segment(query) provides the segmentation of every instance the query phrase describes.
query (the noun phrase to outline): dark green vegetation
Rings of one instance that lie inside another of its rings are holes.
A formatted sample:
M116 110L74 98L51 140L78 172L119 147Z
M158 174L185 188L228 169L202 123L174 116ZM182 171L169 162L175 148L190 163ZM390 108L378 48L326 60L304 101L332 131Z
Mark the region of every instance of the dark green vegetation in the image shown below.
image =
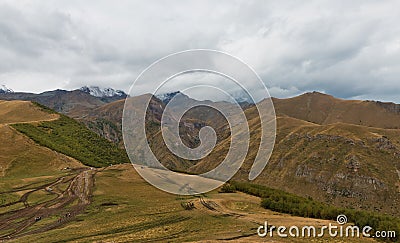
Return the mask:
M261 185L233 181L228 184L224 185L221 190L223 192L229 192L238 191L262 198L261 207L282 213L286 213L295 216L324 219L335 220L338 215L342 214L346 215L349 221L360 227L369 226L378 231L396 231L396 238L392 239L387 239L397 242L400 238L400 219L395 217L370 212L338 207L316 201L311 198L306 198L302 197L276 189L272 189Z
M46 147L74 158L89 166L98 167L106 166L112 164L125 163L129 163L129 160L125 152L109 141L93 132L89 130L82 124L71 118L61 115L59 119L54 121L42 122L38 124L16 124L12 125L15 129L31 138L38 144Z

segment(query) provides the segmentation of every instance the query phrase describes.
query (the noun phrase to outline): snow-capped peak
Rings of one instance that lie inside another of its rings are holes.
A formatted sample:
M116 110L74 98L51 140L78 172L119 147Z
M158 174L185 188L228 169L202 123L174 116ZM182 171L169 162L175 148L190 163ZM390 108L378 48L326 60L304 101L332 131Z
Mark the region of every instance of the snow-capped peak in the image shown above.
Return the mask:
M83 86L85 87L81 87L80 90L93 96L98 97L102 97L100 98L107 97L111 97L118 96L122 97L126 96L126 93L123 91L119 90L115 90L112 88L101 88L97 86Z
M166 104L173 98L177 95L182 93L179 91L174 91L176 92L164 93L155 95L158 99L162 101Z
M0 93L4 93L2 94L7 93L13 93L14 91L13 90L8 88L4 85L0 85Z

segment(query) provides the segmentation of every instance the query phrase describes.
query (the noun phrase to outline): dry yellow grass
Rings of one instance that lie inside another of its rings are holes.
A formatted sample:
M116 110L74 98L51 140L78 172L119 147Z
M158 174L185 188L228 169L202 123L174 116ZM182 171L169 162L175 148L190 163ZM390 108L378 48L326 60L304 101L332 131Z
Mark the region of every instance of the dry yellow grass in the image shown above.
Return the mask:
M279 116L288 116L319 124L331 124L339 122L351 124L384 128L400 128L400 115L394 112L390 112L378 103L374 102L354 100L344 100L335 98L332 96L315 92L313 93L308 93L295 97L287 99L273 99L274 104L276 111Z
M38 145L25 136L19 133L7 124L26 123L59 119L59 115L46 113L30 102L26 101L4 101L0 100L0 140L2 144L0 147L0 177L15 178L30 178L52 175L57 172L66 167L82 167L81 163L69 157ZM4 190L6 180L2 180L1 186Z
M95 190L92 203L84 215L79 216L77 221L71 222L66 227L34 235L19 238L17 242L47 242L49 238L55 241L95 242L229 242L311 242L311 238L295 239L282 239L276 236L272 238L261 238L255 235L257 227L267 221L274 225L295 226L301 227L305 225L311 225L317 227L330 223L330 221L295 217L270 211L260 207L260 199L252 196L241 193L227 194L214 191L205 195L204 200L213 205L216 210L210 210L200 203L199 197L182 197L163 192L153 187L143 180L129 164L109 166L96 174ZM181 202L193 201L196 208L192 210L183 210ZM370 242L365 239L346 239L346 242ZM320 238L319 241L340 242L340 239Z
M56 114L50 114L40 110L40 108L34 105L28 101L8 101L0 100L0 124L4 124L21 123L41 121L50 120L54 120L60 117Z
M62 154L56 152L44 147L41 147L25 136L19 133L9 126L4 125L0 125L0 141L2 141L2 146L0 146L0 176L15 177L19 177L19 178L40 176L52 174L57 171L58 173L62 168L69 167L82 167L83 165L76 160Z

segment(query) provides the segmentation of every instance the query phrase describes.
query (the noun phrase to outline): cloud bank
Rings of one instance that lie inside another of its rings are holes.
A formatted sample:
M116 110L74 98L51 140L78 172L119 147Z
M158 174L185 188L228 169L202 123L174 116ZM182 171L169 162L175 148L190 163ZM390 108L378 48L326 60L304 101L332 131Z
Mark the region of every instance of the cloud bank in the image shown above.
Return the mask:
M400 1L205 1L45 1L1 1L0 6L0 84L4 84L16 91L40 92L57 88L74 89L86 85L97 85L127 90L136 77L151 63L166 55L183 50L200 48L221 50L238 57L253 67L265 82L272 96L287 97L314 90L328 93L343 98L371 99L400 102Z

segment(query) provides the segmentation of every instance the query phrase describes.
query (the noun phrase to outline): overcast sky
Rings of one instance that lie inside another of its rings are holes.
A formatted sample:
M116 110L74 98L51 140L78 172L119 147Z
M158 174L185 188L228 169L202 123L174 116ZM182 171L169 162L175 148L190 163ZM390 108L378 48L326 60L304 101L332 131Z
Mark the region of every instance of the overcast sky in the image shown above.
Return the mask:
M316 90L344 98L370 99L400 102L400 1L257 1L198 1L45 1L0 0L0 83L16 91L40 92L57 88L74 89L86 85L96 85L127 90L142 70L161 57L175 52L196 48L217 49L237 56L254 68L264 81L273 97L289 97L308 91Z

